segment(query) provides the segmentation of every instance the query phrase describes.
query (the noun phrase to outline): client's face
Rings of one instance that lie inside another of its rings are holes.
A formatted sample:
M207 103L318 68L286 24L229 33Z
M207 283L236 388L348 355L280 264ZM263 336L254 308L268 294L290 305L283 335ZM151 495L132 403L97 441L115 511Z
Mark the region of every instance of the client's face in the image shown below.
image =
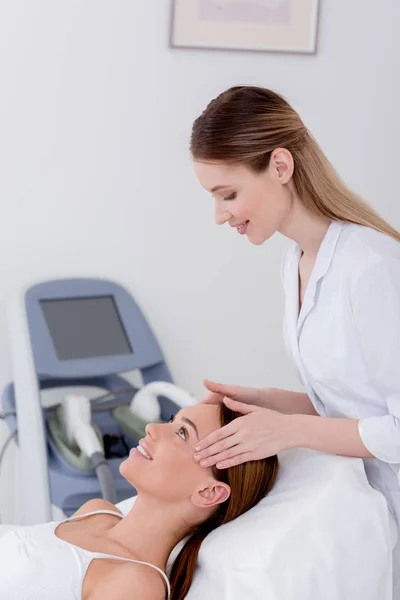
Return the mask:
M160 424L149 424L146 429L146 437L140 441L141 451L137 449L132 450L128 459L123 462L120 467L121 474L137 489L139 494L142 492L158 498L165 502L178 502L190 499L193 504L206 508L217 504L227 499L229 495L229 487L217 481L214 476L211 468L207 469L202 468L193 458L195 445L198 441L217 429L221 426L219 407L215 405L198 404L192 407L185 408L179 411L172 423Z

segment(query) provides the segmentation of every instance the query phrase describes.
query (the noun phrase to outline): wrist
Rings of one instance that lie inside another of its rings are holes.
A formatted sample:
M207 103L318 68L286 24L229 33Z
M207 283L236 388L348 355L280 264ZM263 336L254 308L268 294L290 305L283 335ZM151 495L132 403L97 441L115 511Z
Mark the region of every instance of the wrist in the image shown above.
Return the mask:
M300 447L305 448L309 448L313 446L312 437L312 427L316 419L319 418L310 415L298 414L289 414L291 415L286 415L288 436L288 449Z
M273 392L273 388L257 388L258 396L258 398L257 405L264 408L272 408L270 403L271 397L271 392Z
M286 413L284 400L287 394L285 390L270 387L268 388L259 388L260 396L260 406L282 413Z
M311 449L327 453L364 458L372 458L374 457L365 446L362 441L359 432L357 419L339 418L324 418L308 415L298 415L290 415L289 427L290 433L289 437L290 441L290 448L298 447Z

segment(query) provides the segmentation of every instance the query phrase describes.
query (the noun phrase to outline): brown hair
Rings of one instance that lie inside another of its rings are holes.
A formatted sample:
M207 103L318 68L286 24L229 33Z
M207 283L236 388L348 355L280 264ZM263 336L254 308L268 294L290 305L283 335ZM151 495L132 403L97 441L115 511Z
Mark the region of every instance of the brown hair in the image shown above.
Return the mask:
M173 564L170 577L171 585L171 600L183 600L187 594L191 585L197 562L197 557L202 543L207 535L216 528L223 524L228 523L254 506L270 491L274 484L278 473L278 460L276 455L268 458L255 461L251 461L226 469L219 470L214 467L214 475L216 479L230 485L231 493L227 501L218 505L215 511L210 518L195 527ZM225 425L241 415L231 410L225 405L221 403L221 426Z
M358 224L373 228L400 241L400 233L393 228L357 195L344 184L314 138L305 126L297 113L282 96L265 88L250 86L237 86L229 89L210 102L206 109L194 122L191 138L191 154L196 161L221 162L244 165L259 173L268 167L271 154L275 148L285 148L292 154L294 162L293 182L300 199L308 210L314 214L326 217L331 220Z

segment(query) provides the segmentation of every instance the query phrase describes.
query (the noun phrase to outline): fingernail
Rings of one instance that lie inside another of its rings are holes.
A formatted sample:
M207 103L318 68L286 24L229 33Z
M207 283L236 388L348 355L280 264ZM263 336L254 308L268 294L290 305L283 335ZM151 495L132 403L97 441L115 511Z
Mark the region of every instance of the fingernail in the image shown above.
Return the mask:
M195 448L196 451L200 451L201 448L200 445L197 445Z
M206 467L208 465L207 461L203 460L200 462L200 464L202 467Z
M200 454L197 454L197 452L194 456L195 460L198 460L200 458Z

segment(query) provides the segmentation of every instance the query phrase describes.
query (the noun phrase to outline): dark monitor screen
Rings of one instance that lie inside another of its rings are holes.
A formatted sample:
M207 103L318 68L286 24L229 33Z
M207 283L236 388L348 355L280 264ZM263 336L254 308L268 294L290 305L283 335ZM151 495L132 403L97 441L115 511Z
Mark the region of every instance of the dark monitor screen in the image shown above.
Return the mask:
M121 320L114 298L110 296L105 296L49 300L41 300L40 304L59 360L71 360L129 354L133 352Z

